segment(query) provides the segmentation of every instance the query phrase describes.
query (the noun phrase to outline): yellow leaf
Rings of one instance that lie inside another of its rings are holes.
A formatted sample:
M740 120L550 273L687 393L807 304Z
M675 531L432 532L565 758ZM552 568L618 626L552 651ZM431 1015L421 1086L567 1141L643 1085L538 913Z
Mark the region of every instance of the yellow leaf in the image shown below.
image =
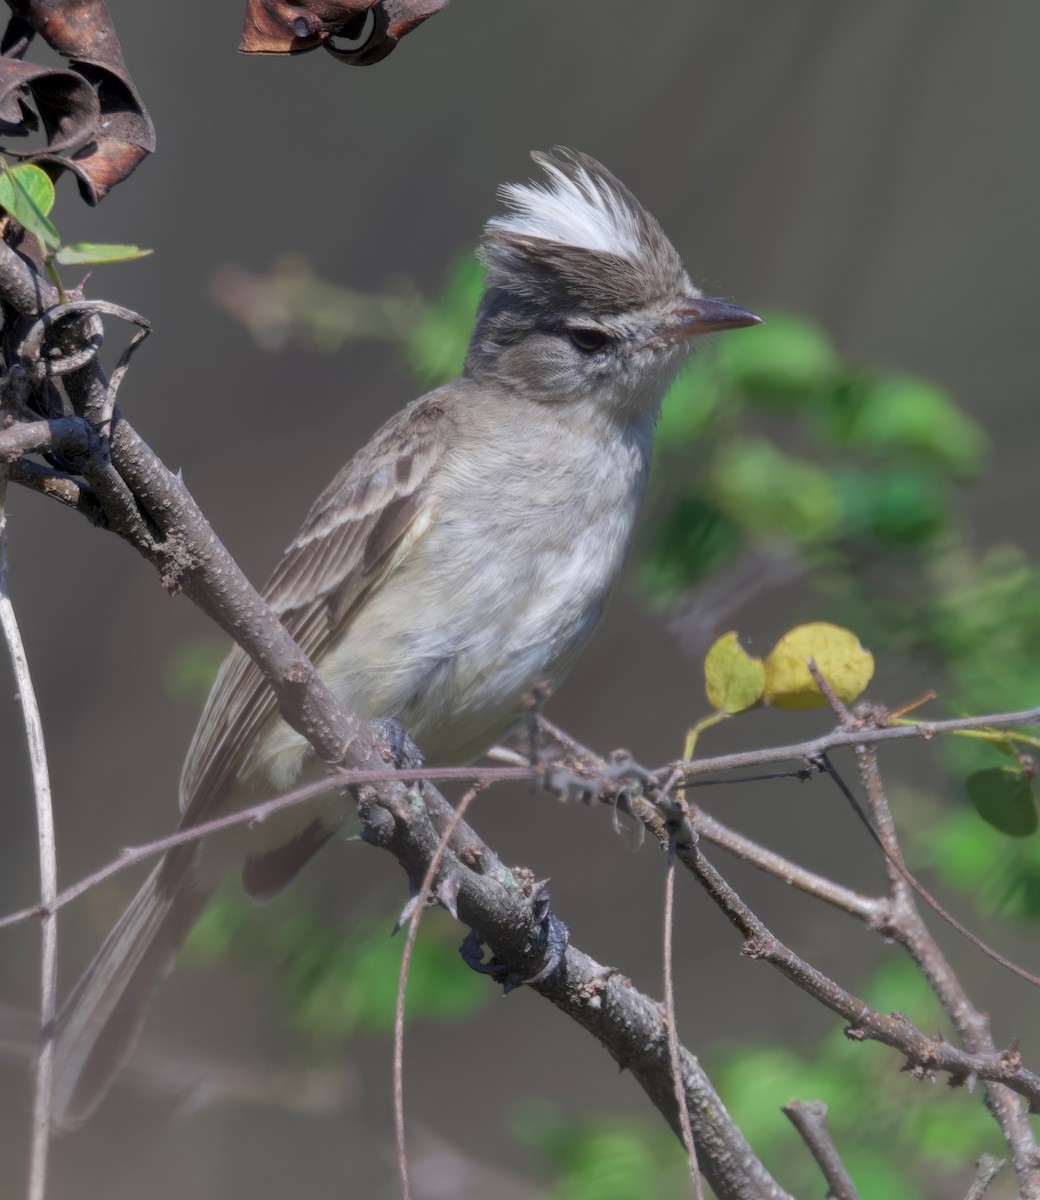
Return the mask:
M778 708L799 709L826 706L826 701L809 671L807 661L812 659L824 678L843 701L849 704L861 695L874 674L874 659L851 631L825 622L814 622L796 627L783 635L765 660L765 700Z
M747 710L762 698L766 680L766 669L761 659L748 654L741 645L736 632L729 632L718 638L709 650L705 660L705 682L708 701L719 712L731 714Z

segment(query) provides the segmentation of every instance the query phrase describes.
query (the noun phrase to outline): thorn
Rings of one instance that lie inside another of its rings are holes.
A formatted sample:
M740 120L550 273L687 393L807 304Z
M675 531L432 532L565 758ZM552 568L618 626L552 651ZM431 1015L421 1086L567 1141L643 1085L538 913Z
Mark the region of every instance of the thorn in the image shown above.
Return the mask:
M420 897L418 890L412 885L410 885L410 897L402 909L396 921L392 931L391 936L395 936L404 927L408 924L418 905Z
M436 899L440 904L454 919L458 920L457 899L461 886L461 878L456 874L449 874L440 880L435 889Z

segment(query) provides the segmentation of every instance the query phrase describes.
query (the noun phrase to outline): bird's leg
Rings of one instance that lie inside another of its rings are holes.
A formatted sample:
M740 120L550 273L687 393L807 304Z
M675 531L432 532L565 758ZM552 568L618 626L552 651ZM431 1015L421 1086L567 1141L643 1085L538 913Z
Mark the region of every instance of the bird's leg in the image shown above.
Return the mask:
M411 736L399 721L394 716L374 719L370 724L379 731L385 750L384 755L392 767L399 770L420 768L425 762L421 751Z
M536 985L548 978L562 963L569 941L569 927L551 911L551 902L546 879L533 883L530 892L532 914L537 924L539 945L530 947L542 956L534 975L527 969L512 965L495 955L485 963L483 956L483 941L478 931L471 929L458 950L465 963L478 973L487 974L503 987L504 995L523 985Z

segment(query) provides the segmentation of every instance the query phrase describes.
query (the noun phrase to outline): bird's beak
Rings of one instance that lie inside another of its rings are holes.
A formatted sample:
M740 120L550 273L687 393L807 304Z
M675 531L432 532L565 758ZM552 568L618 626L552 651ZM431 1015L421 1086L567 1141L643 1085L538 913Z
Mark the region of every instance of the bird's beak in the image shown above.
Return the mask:
M720 299L703 297L684 299L678 310L676 323L663 332L659 340L667 344L674 344L699 335L751 326L763 323L762 318L744 308Z

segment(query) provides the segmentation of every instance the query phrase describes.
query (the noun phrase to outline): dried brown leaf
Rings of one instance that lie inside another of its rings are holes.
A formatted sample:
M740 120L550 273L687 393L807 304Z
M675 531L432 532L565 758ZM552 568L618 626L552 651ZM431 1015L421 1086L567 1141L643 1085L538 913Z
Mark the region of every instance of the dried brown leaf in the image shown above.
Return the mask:
M352 65L371 65L390 55L400 39L430 16L444 8L449 0L247 0L242 39L239 48L242 52L260 54L291 54L304 52L322 45L340 61Z
M8 123L8 134L23 134L34 128L34 112L38 112L48 138L45 150L22 154L50 167L54 175L67 168L76 174L84 200L95 205L115 184L126 178L155 146L154 127L129 74L115 30L103 0L7 0L14 14L3 39L4 58L0 62L0 112ZM69 70L54 70L17 61L36 32L54 49L69 61Z

